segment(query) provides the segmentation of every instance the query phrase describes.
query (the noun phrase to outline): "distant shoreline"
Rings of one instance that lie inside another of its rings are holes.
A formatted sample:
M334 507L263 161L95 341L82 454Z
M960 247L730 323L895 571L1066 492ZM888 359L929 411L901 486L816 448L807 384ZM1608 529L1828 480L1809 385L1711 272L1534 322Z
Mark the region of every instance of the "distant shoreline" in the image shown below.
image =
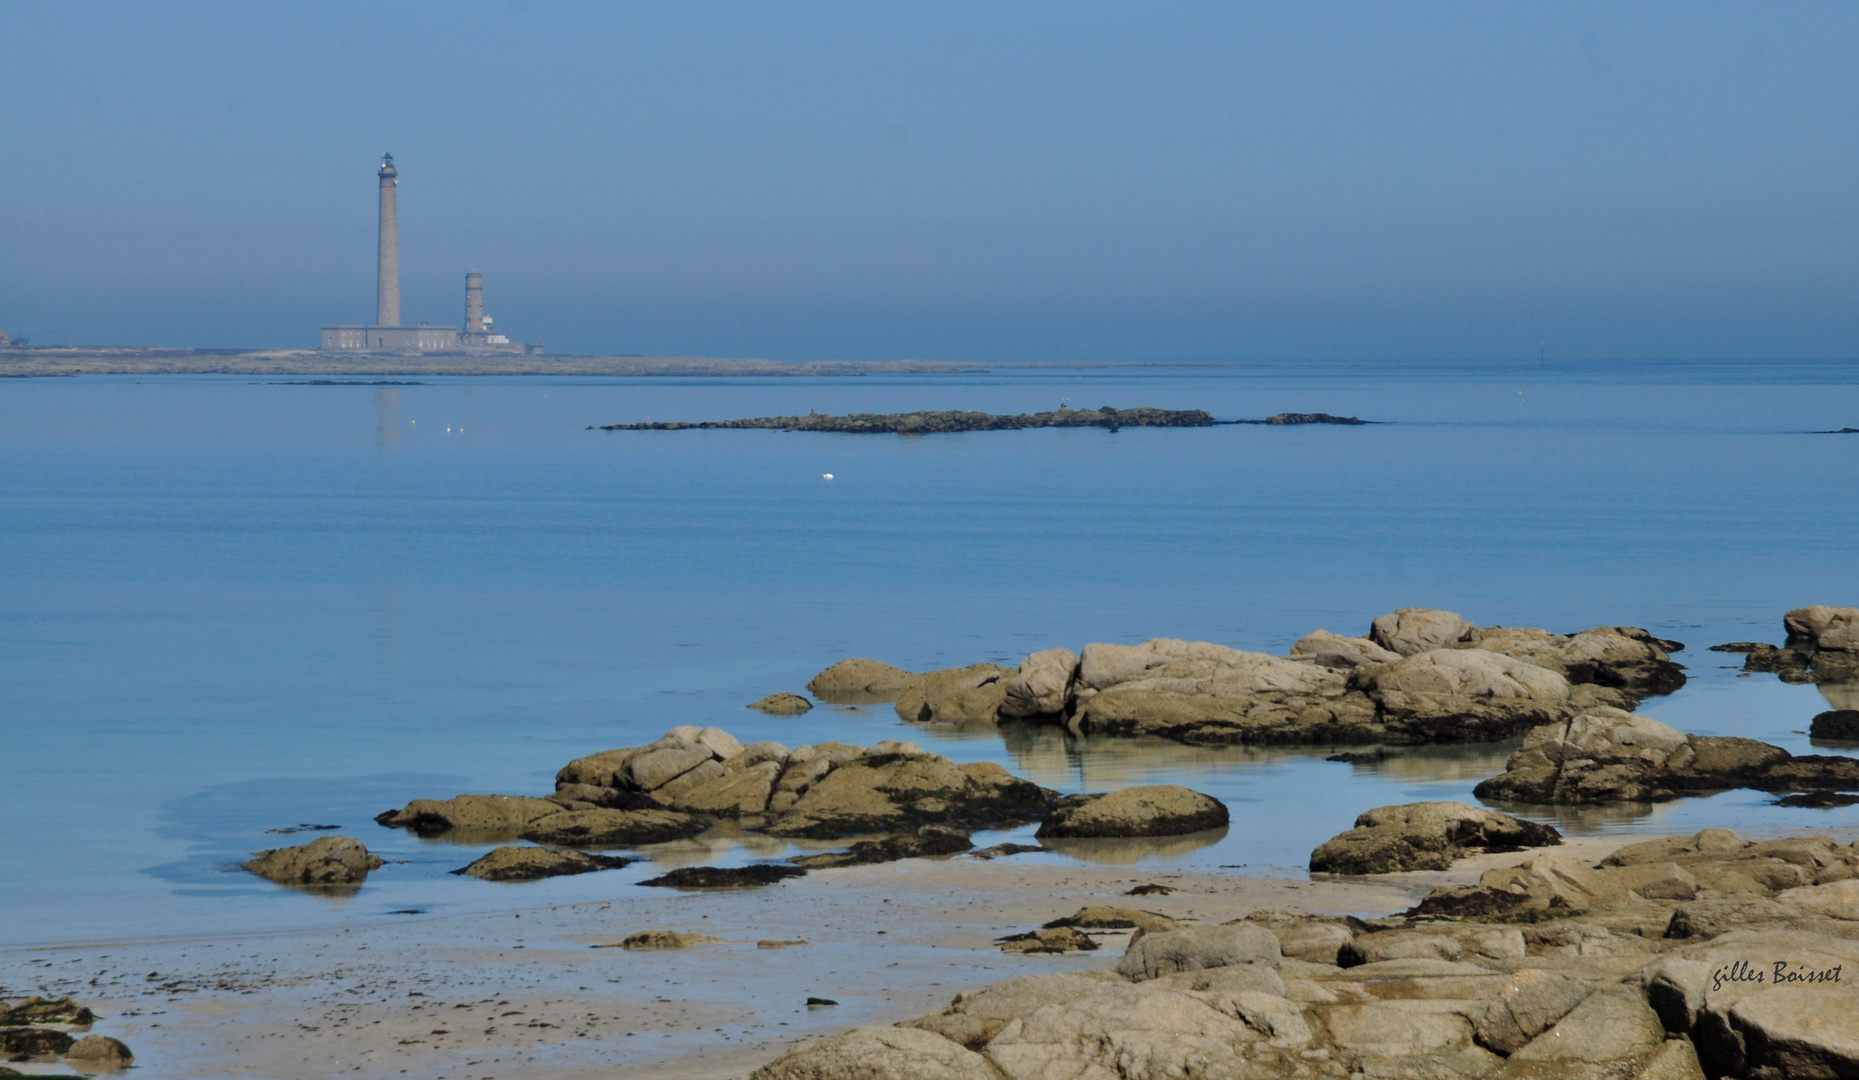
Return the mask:
M938 361L890 360L780 361L750 358L427 354L361 354L327 353L316 350L233 350L98 347L90 348L40 348L0 351L0 377L56 377L80 375L162 375L207 374L278 376L510 376L822 377L869 374L942 374L985 371L988 365Z

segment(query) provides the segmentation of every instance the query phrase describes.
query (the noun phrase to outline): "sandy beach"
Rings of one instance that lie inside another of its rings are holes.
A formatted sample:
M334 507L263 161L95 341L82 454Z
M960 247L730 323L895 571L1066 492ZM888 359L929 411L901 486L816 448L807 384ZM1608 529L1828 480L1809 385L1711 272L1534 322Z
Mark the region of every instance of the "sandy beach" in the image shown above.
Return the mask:
M525 906L522 885L510 885L508 910L470 917L392 916L393 922L338 931L131 942L98 927L98 943L0 950L0 995L73 994L104 1017L94 1030L120 1038L135 1049L139 1076L312 1078L355 1074L439 1078L671 1077L706 1080L744 1077L795 1041L866 1024L891 1023L941 1008L958 992L1024 974L1114 966L1128 932L1102 933L1100 952L1059 955L1002 955L992 941L1096 903L1138 907L1192 922L1219 923L1262 908L1373 916L1404 910L1435 885L1473 883L1483 869L1519 860L1514 854L1471 856L1448 870L1349 880L1180 873L1128 865L1033 865L965 856L821 871L778 886L740 891L681 893L627 886L610 901L554 907ZM678 950L595 948L653 928L705 934L720 942ZM1575 837L1560 850L1596 860L1619 841ZM1131 887L1166 884L1174 894L1128 897ZM837 1006L808 1008L808 997L831 998ZM806 941L804 945L757 947L760 941Z

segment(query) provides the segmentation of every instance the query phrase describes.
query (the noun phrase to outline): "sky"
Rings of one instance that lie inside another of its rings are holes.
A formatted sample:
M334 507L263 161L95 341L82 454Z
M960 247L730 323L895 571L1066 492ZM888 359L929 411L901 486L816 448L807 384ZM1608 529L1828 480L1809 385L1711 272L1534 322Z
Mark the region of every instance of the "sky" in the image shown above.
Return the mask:
M321 324L373 321L376 167L384 150L399 164L403 320L461 324L463 273L479 269L498 328L557 353L998 360L1855 357L1859 347L1859 5L1366 3L552 3L5 3L0 3L0 330L46 342L214 347L310 347Z

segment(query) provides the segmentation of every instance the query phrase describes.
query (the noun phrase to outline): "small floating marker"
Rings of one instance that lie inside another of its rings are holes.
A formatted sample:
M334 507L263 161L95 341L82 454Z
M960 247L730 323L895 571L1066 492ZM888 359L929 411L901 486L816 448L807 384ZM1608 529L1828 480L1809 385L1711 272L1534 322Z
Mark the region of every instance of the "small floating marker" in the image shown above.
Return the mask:
M829 473L822 474L823 479L830 481L834 479L834 474Z

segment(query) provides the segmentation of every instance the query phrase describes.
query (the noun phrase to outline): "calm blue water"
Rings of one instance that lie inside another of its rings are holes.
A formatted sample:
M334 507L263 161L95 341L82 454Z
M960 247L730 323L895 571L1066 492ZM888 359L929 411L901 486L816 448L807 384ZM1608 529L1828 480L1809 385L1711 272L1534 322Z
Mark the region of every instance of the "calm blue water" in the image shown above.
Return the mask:
M1686 641L1693 685L1642 710L1691 731L1755 735L1806 753L1805 722L1827 705L1816 689L1736 677L1707 644L1779 637L1781 612L1804 603L1859 603L1859 437L1804 434L1859 423L1859 364L1295 365L1004 370L980 375L789 380L451 379L395 388L273 385L245 376L0 381L0 757L5 763L0 939L11 943L109 939L377 919L392 908L463 909L626 893L634 870L512 888L445 876L483 849L421 843L368 820L411 797L482 791L543 793L565 760L695 722L789 743L907 737L962 760L995 759L1046 784L1074 790L1169 778L1215 793L1235 807L1234 827L1215 844L1148 852L1150 864L1301 871L1308 850L1369 805L1457 796L1501 768L1508 747L1441 748L1368 769L1324 762L1319 754L1070 745L1049 730L965 736L904 728L886 707L771 719L742 706L854 654L920 669L1020 657L1037 648L1174 635L1278 652L1313 627L1361 633L1374 615L1407 604L1454 608L1479 622L1569 629L1628 622ZM585 426L618 421L962 407L1005 413L1061 404L1204 408L1223 418L1321 410L1392 422L1372 427L1003 432L907 439L762 432L610 433ZM300 822L337 822L397 864L345 903L294 895L223 867L281 839L264 830ZM1662 831L1724 824L1750 831L1859 824L1859 809L1790 812L1753 793L1732 793L1636 815L1563 819L1567 827ZM754 857L726 843L661 853L664 860Z

